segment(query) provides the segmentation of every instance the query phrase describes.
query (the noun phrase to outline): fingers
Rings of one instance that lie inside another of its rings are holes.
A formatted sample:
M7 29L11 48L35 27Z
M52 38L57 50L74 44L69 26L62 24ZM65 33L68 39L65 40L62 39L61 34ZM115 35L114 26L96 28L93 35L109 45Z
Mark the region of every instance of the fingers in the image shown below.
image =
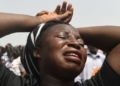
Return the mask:
M72 8L72 4L68 4L67 10L70 10Z
M55 10L54 12L57 14L57 18L55 19L63 21L67 23L69 23L72 18L73 14L73 11L72 4L68 4L68 5L67 7L67 2L65 1L64 1L61 8L61 5L58 5Z
M69 14L69 17L66 17L63 21L67 23L69 23L70 22L72 18L72 14Z
M61 12L61 13L65 13L66 11L67 2L65 0L62 5Z
M67 8L67 11L70 11L73 15L73 11L72 4L69 4Z
M48 14L50 12L46 11L42 11L36 14L38 15L35 16L40 16L44 14Z
M73 16L73 11L72 4L69 4L67 8L67 11L70 11L72 14Z
M73 11L75 10L73 8L70 8L70 10L69 11L71 12L71 15L69 16L69 20L71 20L73 15ZM70 22L70 21L69 22Z
M68 19L64 20L65 23L69 23L71 19L67 18Z
M63 14L59 15L59 19L61 20L65 20L71 16L72 14L72 13L68 11Z
M68 17L66 13L65 17L61 20L67 23L69 23L71 21L73 14L74 9L72 8L70 8L68 12L67 10L68 14Z
M71 15L62 21L65 21L63 22L69 23L71 21L72 17L72 15Z
M61 5L57 5L57 6L55 10L55 11L58 15L60 13Z
M68 16L70 17L68 17L62 21L65 21L63 22L69 23L71 21L73 14L74 9L72 8L72 4L69 4L67 8L67 12L68 11L72 13Z

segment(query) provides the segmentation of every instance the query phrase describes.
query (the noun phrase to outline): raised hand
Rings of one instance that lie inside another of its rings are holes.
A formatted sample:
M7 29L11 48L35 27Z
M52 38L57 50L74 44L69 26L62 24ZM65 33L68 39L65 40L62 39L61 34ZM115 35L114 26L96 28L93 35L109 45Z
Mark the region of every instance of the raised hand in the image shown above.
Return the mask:
M66 12L71 12L71 14L65 18L61 20L67 23L69 23L71 20L73 15L73 11L72 4L68 4L68 5L67 7L67 2L64 1L62 5L62 7L60 11L59 9L59 13L58 12L57 10L57 12L58 14L63 14Z
M54 12L43 11L39 13L36 15L38 19L40 19L41 22L46 22L56 20L65 21L63 22L69 23L72 17L73 13L73 9L71 4L69 4L66 10L67 2L63 2L62 7L62 9L60 5L57 5L57 6Z

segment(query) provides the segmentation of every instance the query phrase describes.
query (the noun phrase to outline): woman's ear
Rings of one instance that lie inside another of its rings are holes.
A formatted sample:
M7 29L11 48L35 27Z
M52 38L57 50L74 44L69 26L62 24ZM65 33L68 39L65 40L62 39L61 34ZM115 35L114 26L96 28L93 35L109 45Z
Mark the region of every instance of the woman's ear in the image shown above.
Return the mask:
M39 47L35 47L33 51L33 53L34 57L39 58L41 58L40 52L40 48Z

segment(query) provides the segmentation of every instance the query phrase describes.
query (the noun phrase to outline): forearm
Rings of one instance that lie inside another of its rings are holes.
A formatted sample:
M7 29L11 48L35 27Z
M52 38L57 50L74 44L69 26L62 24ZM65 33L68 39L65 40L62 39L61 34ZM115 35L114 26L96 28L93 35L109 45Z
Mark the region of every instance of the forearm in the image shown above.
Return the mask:
M2 13L0 13L0 37L1 37L8 34L15 32L26 32L30 31L39 24L42 22L37 18L37 17L25 15L17 14Z
M120 27L112 26L100 26L98 27L93 27L81 28L77 28L79 31L81 36L85 42L85 44L94 46L98 48L104 50L102 51L109 52L112 48L113 50L113 46L114 47L118 44L120 43Z

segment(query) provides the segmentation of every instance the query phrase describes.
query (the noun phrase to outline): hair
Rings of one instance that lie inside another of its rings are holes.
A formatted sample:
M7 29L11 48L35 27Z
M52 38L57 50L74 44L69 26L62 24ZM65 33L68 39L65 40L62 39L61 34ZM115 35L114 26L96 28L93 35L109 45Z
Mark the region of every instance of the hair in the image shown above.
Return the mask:
M2 46L0 46L0 59L1 57L5 52L5 48Z
M38 62L37 58L34 57L33 53L34 47L38 45L38 44L41 45L43 38L44 40L43 36L44 32L50 28L50 27L60 24L64 24L68 25L70 24L59 21L50 21L52 22L48 22L44 24L42 24L38 26L29 34L26 45L24 49L22 54L23 56L21 57L24 57L20 60L22 60L22 63L27 73L30 74L34 75L35 77L39 79L40 74L39 71Z
M2 61L1 56L2 58L3 53L5 53L5 48L1 46L0 47L0 63Z
M11 62L16 58L19 56L17 49L10 44L7 44L5 47L5 49L7 53L9 58L9 62Z

